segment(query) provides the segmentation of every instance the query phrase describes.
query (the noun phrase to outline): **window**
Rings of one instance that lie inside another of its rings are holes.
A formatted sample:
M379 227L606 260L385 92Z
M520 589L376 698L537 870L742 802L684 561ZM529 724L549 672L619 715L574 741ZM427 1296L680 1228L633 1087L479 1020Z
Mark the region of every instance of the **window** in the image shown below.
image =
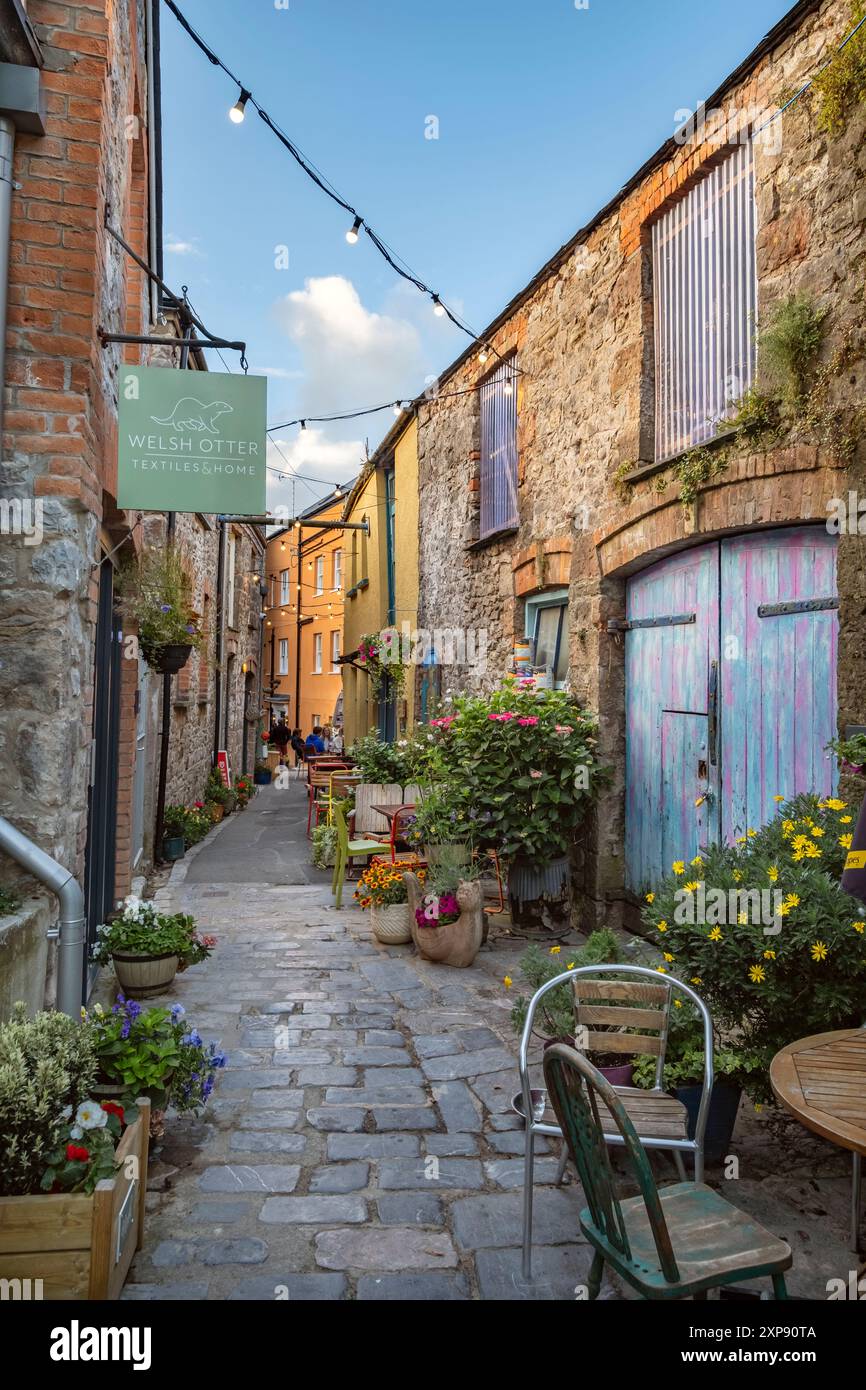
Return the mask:
M341 634L339 630L335 630L331 632L331 667L332 673L337 673L340 669L339 661L341 642Z
M288 604L290 600L290 571L286 569L281 571L280 576L280 604Z
M480 539L518 524L517 474L517 395L515 377L516 358L511 358L499 366L480 386L481 459L480 464Z
M316 558L315 565L315 592L317 596L324 592L324 556L321 555Z
M734 402L752 385L755 363L756 272L754 183L751 143L738 148L652 226L655 342L656 459L663 460L712 438Z
M313 638L314 644L314 673L322 673L323 637L323 633L316 633Z
M526 602L526 634L534 643L533 666L550 672L554 688L562 688L566 682L569 662L568 655L567 588L542 594Z
M341 549L336 549L333 553L333 590L339 590L342 586L342 567L343 553Z
M288 639L280 639L279 646L279 675L287 675L289 670L289 643Z
M321 727L321 718L319 714L314 713L311 718L311 728Z

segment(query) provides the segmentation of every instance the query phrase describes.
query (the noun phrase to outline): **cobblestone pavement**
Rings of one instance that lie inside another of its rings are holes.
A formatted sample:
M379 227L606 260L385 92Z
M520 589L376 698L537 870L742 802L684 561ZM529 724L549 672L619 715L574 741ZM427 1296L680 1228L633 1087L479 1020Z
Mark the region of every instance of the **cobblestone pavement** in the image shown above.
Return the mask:
M134 1260L125 1299L571 1299L586 1279L591 1255L576 1225L582 1197L575 1182L555 1189L556 1145L540 1142L537 1175L533 1283L523 1284L519 1258L523 1133L509 1102L518 1087L514 1039L502 977L514 969L522 944L506 938L484 947L473 967L461 970L424 963L409 946L385 948L371 939L368 916L353 905L334 911L326 877L305 865L301 789L266 791L176 869L157 897L161 905L190 912L220 941L210 961L179 976L171 993L206 1038L217 1038L230 1057L212 1102L200 1119L170 1119L164 1142L153 1151L145 1247ZM850 1268L844 1241L848 1170L842 1157L799 1132L784 1155L753 1118L745 1127L754 1161L724 1191L795 1244L800 1256L792 1287L807 1296L824 1297L825 1278ZM623 1290L608 1279L602 1297L624 1297ZM260 880L249 881L259 855Z

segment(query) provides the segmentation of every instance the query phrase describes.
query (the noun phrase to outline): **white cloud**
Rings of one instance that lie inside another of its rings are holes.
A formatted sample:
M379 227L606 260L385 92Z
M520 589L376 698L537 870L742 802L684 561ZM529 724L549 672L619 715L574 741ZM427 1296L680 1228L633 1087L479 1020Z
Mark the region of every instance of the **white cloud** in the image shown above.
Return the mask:
M201 254L197 245L198 237L191 240L185 240L169 232L165 247L166 252L180 256L197 256Z
M293 291L278 301L274 309L279 324L301 354L305 380L300 392L297 414L322 414L365 407L416 394L423 382L423 358L420 334L408 320L367 310L352 282L341 275L307 279L303 290Z
M298 429L293 438L268 441L268 466L283 473L283 480L274 471L268 474L268 506L271 511L277 506L292 507L292 473L304 476L296 479L294 486L294 505L298 514L320 498L327 497L338 483L343 484L355 477L360 470L365 448L360 440L335 440L327 438L323 429L309 426L304 430ZM319 481L309 482L310 477Z

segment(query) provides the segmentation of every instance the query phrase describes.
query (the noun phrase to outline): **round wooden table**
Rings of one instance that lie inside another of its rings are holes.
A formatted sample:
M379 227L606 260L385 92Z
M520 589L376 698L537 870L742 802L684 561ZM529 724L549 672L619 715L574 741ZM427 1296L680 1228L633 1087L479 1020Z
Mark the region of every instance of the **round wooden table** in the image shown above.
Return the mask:
M776 1054L770 1065L770 1082L778 1101L807 1128L834 1143L853 1152L853 1168L851 1219L851 1241L853 1251L858 1249L862 1157L866 1152L866 1031L865 1027L815 1035L792 1043Z

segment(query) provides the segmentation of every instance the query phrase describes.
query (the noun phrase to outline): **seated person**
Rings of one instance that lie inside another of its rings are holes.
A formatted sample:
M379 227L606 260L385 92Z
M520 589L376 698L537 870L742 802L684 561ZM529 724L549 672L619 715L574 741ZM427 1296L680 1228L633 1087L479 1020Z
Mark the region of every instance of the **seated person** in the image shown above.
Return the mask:
M306 741L306 752L308 756L312 753L315 754L321 754L325 752L325 744L322 735L322 730L320 726L315 726Z

